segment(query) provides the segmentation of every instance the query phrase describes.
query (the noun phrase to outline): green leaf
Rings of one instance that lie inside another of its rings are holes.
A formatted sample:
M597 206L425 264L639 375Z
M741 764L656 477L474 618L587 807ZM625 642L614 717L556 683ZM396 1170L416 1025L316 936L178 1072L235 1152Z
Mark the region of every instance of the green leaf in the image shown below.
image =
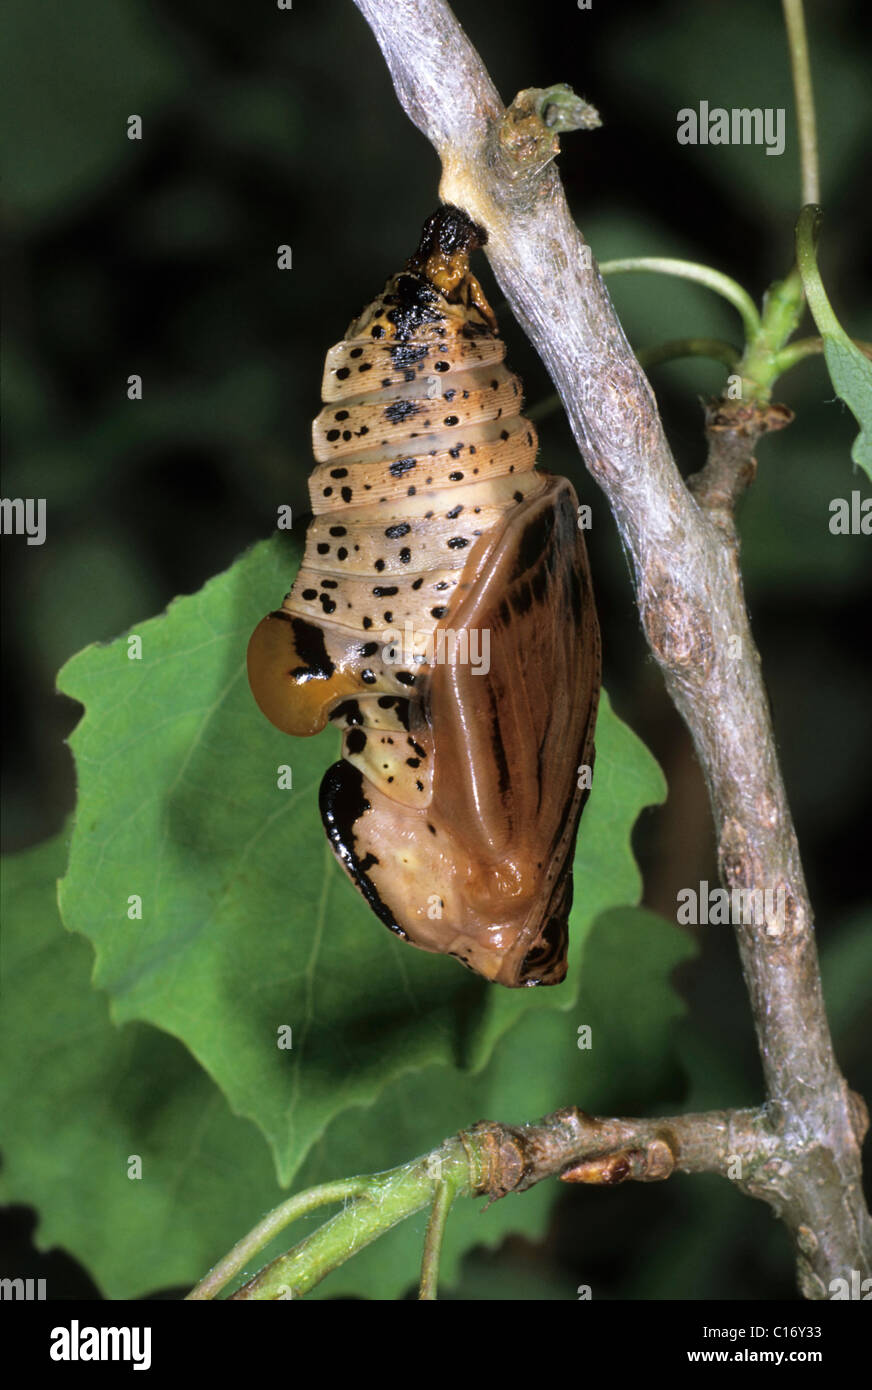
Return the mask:
M38 1247L62 1246L84 1264L107 1297L124 1298L191 1284L279 1199L266 1146L251 1125L232 1116L220 1094L182 1046L159 1031L141 1024L111 1025L104 999L90 988L91 949L61 927L55 901L55 877L64 867L66 836L3 862L3 976L7 994L0 1029L0 1045L6 1058L0 1086L4 1155L0 1200L32 1203L39 1210ZM422 1079L408 1074L384 1089L373 1106L344 1112L313 1147L297 1188L360 1172L378 1170L425 1151L481 1115L521 1122L565 1103L613 1112L625 1098L649 1107L675 1089L672 1024L681 1007L668 982L670 970L693 949L687 937L650 914L626 909L604 915L590 934L584 952L584 987L574 1016L540 1013L512 1032L489 1068L478 1075L432 1067ZM498 1246L509 1232L541 1238L560 1189L555 1181L488 1207L481 1201L460 1201L451 1213L442 1265L442 1289L457 1282L463 1255L474 1245ZM420 1213L332 1274L313 1296L395 1299L416 1283L427 1216ZM263 1262L306 1232L291 1229L261 1256ZM592 1025L591 1048L578 1049L578 1023ZM131 1154L142 1159L142 1180L127 1177Z
M823 286L816 260L816 244L821 210L812 204L802 209L796 230L797 262L810 310L823 340L825 359L834 389L851 411L861 428L851 449L851 458L872 478L872 364L845 332L833 311Z
M182 1040L222 1089L235 1113L254 1119L273 1146L280 1180L287 1183L329 1122L352 1106L371 1105L386 1084L425 1067L482 1068L499 1037L529 1014L564 1012L575 1004L584 937L599 911L639 900L640 882L628 841L639 808L663 797L663 778L648 752L605 704L600 715L596 777L580 839L569 982L555 990L502 991L462 972L455 962L415 951L382 929L332 858L317 813L317 783L339 749L334 731L309 740L289 740L263 719L248 690L243 659L250 631L290 583L297 557L279 537L256 547L194 597L178 599L165 615L136 626L143 657L129 660L127 639L85 649L62 669L59 687L85 705L86 713L71 739L79 777L79 804L60 908L67 926L88 936L96 947L95 983L111 996L113 1019L149 1021ZM292 766L293 791L278 790L277 769ZM281 1027L292 1028L292 1049L276 1046ZM128 918L129 903L139 897L142 920Z
M40 1250L61 1246L78 1258L109 1298L134 1298L158 1289L189 1285L269 1207L281 1200L268 1149L252 1124L232 1116L220 1092L174 1038L141 1024L111 1025L105 999L89 987L93 952L85 941L64 931L57 912L55 880L65 865L66 834L34 850L4 860L2 880L2 968L4 1003L0 1019L0 1107L4 1160L0 1184L0 1201L32 1203L41 1215L35 1239ZM127 1176L132 1155L141 1158L141 1179Z
M833 386L839 396L849 408L860 426L860 431L855 440L851 452L852 461L861 466L872 481L872 363L844 333L828 333L821 329L824 345L824 356Z

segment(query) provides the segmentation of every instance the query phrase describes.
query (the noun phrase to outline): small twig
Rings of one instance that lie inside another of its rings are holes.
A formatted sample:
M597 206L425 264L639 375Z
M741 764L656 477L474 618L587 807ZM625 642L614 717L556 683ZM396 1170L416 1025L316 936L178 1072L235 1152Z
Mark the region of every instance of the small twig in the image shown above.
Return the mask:
M448 1214L456 1193L448 1182L440 1182L436 1188L429 1222L425 1238L419 1294L419 1300L424 1301L436 1300L437 1296L439 1265L442 1245Z
M599 266L600 273L607 277L612 274L633 271L657 273L694 281L719 294L735 307L742 318L747 339L752 340L759 332L761 325L760 315L751 297L738 282L711 267L685 260L665 257L630 257L604 261Z
M213 1299L245 1265L289 1224L318 1207L367 1194L369 1180L352 1178L319 1186L300 1193L277 1206L223 1257L186 1297L193 1301Z
M401 1221L431 1203L436 1186L446 1185L453 1195L468 1195L481 1190L482 1178L476 1149L467 1147L462 1134L446 1141L429 1155L380 1174L354 1179L361 1195L286 1254L280 1255L230 1297L234 1300L262 1300L287 1299L301 1297L337 1267Z
M787 31L798 127L803 205L819 203L820 194L816 118L806 30L802 0L782 0L785 24Z
M724 340L711 338L687 337L667 341L650 347L639 349L637 356L641 366L645 369L679 359L691 357L701 357L716 361L732 370L738 365L741 355L738 349Z
M440 1253L447 1216L455 1198L488 1196L494 1202L556 1176L567 1182L612 1185L630 1180L647 1182L664 1180L674 1172L717 1172L752 1194L768 1198L764 1186L757 1192L754 1185L779 1152L778 1117L767 1110L726 1110L655 1119L596 1118L572 1106L522 1127L484 1121L446 1141L430 1153L389 1171L315 1188L283 1204L230 1252L188 1297L210 1299L265 1241L261 1237L268 1222L273 1236L291 1208L297 1214L337 1199L341 1190L357 1194L342 1210L289 1251L275 1259L231 1296L231 1300L286 1300L301 1297L353 1255L407 1217L432 1204L423 1254L420 1299L435 1300Z
M783 405L767 405L751 402L717 400L706 406L706 433L708 441L708 455L706 463L700 471L688 477L687 484L696 499L734 547L739 546L735 523L735 511L739 498L756 476L756 461L752 451L758 439L766 433L780 430L791 423L794 413Z
M785 373L800 362L810 356L822 354L824 349L823 339L819 336L796 340L790 343L776 355L776 366L779 377ZM853 345L868 358L872 361L872 342L852 338Z

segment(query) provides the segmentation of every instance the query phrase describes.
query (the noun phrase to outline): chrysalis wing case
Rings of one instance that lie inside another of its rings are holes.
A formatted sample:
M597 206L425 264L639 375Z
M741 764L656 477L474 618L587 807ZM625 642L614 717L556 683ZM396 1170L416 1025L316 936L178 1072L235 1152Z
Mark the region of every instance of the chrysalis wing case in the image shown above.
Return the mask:
M508 986L555 984L565 977L574 841L587 791L579 767L593 764L593 737L600 682L600 638L575 493L569 481L535 469L536 430L521 414L521 383L504 365L505 346L467 258L487 237L457 208L443 207L427 221L418 251L327 354L323 383L324 407L312 426L316 466L309 483L313 514L302 565L289 597L255 629L248 650L249 681L260 708L277 727L293 735L312 735L331 721L344 730L342 759L327 770L320 789L321 816L337 857L382 922L398 936L427 951L451 954L480 975Z

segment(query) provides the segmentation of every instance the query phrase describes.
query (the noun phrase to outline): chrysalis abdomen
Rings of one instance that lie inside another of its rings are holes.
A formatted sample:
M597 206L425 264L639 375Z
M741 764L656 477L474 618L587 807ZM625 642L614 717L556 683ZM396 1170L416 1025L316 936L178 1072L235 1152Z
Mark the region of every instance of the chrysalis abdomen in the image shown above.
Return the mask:
M486 977L509 985L555 983L564 977L573 841L584 798L576 783L579 763L591 764L600 661L599 637L574 492L568 482L535 470L536 431L521 414L521 383L504 365L505 348L467 257L485 237L458 209L442 208L427 222L418 252L327 354L323 385L324 408L312 426L316 467L309 482L313 514L301 569L283 607L260 622L249 645L249 676L259 706L278 727L300 736L315 733L331 720L344 730L343 759L328 770L321 788L321 813L336 855L389 929L424 949L452 954Z

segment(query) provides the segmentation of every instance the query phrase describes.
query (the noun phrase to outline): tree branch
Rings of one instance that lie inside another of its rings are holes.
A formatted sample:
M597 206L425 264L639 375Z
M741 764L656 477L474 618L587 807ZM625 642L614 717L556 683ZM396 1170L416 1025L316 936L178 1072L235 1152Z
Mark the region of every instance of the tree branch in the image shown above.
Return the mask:
M229 1253L189 1295L188 1299L212 1299L289 1221L326 1203L343 1201L343 1209L289 1251L273 1260L231 1296L232 1301L269 1301L299 1298L311 1290L329 1273L402 1220L431 1204L433 1208L425 1242L420 1298L435 1299L439 1251L447 1212L455 1198L488 1196L492 1201L527 1190L539 1182L559 1175L564 1181L612 1186L625 1181L660 1181L677 1172L718 1172L751 1193L760 1173L778 1157L779 1138L766 1108L702 1113L659 1119L598 1119L573 1107L558 1111L537 1123L517 1127L484 1121L449 1139L432 1152L389 1171L313 1188L280 1205Z
M487 254L506 298L548 368L561 397L586 467L606 494L631 564L642 625L672 697L691 732L707 783L717 835L721 877L727 888L765 895L771 906L736 930L779 1148L755 1177L754 1194L770 1202L794 1235L800 1288L807 1297L826 1297L830 1280L872 1270L872 1225L862 1197L859 1149L866 1125L863 1103L851 1098L835 1060L822 998L810 902L778 761L763 680L745 609L732 520L723 524L730 491L713 510L710 483L715 473L724 484L724 451L731 455L727 472L753 473L753 443L771 424L763 417L722 430L711 447L709 479L688 490L673 461L648 381L635 360L589 250L570 216L553 162L556 136L541 115L538 137L523 93L523 139L518 139L518 107L505 112L486 71L444 0L354 0L376 35L406 113L437 148L443 167L440 194L488 230Z

